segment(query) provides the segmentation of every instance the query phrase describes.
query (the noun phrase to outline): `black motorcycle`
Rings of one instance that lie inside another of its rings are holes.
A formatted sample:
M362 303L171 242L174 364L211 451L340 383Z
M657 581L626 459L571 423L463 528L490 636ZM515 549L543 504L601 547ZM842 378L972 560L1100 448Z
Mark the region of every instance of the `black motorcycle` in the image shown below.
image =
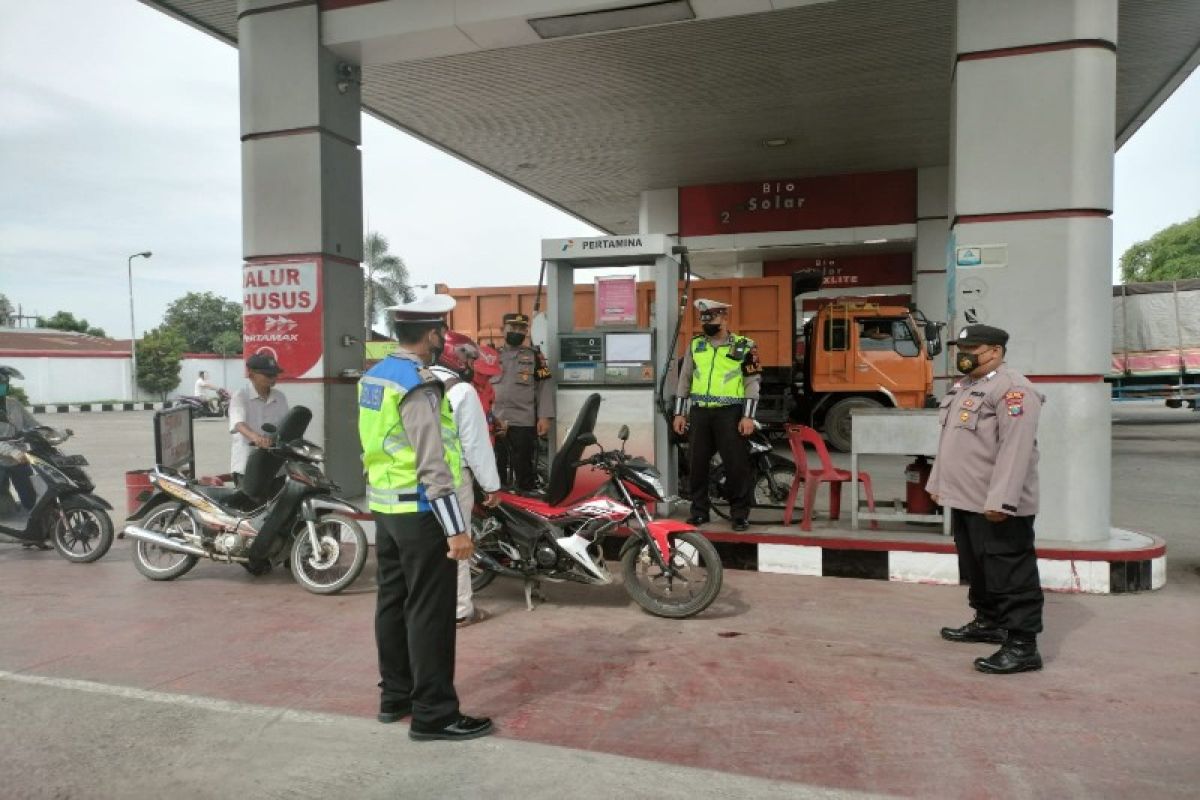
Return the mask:
M150 580L170 581L190 571L201 558L242 566L257 576L278 565L290 569L295 581L314 594L334 594L348 587L360 574L366 561L368 543L364 530L353 517L358 508L335 495L339 488L321 471L322 449L301 438L313 415L305 406L291 409L278 428L263 426L274 442L270 448L258 448L251 454L240 487L203 485L161 465L150 473L150 481L156 490L132 516L122 534L136 540L132 555L135 567Z
M753 506L748 520L754 524L782 524L787 497L796 472L796 466L790 458L776 453L761 424L755 421L756 430L749 438L751 477L753 483ZM709 487L710 501L713 511L723 518L730 519L729 504L725 487L726 479L725 467L718 454L714 456L709 472ZM689 487L689 461L686 440L680 440L680 486Z
M179 396L177 403L186 406L191 410L193 418L204 418L209 417L220 418L227 417L231 396L229 392L223 388L217 390L217 398L212 401L197 396Z
M75 563L89 563L103 557L111 546L114 537L113 524L108 513L113 506L94 494L95 486L84 468L89 463L83 455L64 455L58 447L74 434L70 429L59 431L46 425L20 432L16 438L9 441L25 452L31 477L44 486L32 509L27 510L12 501L6 480L0 500L0 504L10 507L0 512L0 534L8 536L31 548L48 549L53 546L63 558Z

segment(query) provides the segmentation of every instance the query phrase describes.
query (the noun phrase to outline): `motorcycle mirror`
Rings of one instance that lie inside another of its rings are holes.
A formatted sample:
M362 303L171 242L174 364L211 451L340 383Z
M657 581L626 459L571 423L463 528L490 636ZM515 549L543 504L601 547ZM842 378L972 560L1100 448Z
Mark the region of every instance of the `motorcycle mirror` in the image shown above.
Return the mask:
M619 440L623 442L627 441L630 435L630 430L628 425L622 425L617 434Z

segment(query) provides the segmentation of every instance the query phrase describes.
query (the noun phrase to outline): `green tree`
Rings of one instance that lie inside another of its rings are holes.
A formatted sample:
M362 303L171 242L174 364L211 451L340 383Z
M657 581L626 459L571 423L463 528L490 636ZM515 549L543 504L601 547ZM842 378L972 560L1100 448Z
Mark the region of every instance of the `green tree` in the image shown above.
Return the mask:
M222 333L232 331L239 339L242 335L242 305L211 292L190 292L169 304L164 315L163 326L174 330L186 341L186 352L209 353L215 352L215 338Z
M1164 281L1200 278L1200 214L1190 219L1163 229L1146 241L1136 243L1127 249L1120 259L1122 281L1127 282Z
M224 331L216 335L213 340L213 352L224 356L241 354L243 350L243 341L241 333L233 331Z
M166 394L180 384L181 358L187 347L187 342L178 332L165 326L161 326L146 333L136 346L137 358L137 383L145 390L158 395L165 400Z
M82 318L77 319L72 312L60 310L48 318L38 316L36 323L38 327L66 331L76 332L103 338L107 336L102 328L91 327L86 319Z
M369 232L364 240L364 322L368 335L378 314L384 308L415 299L406 265L402 259L388 252L389 245L387 239L377 232Z
M6 295L0 293L0 327L12 325L10 318L15 315L16 310L11 302Z

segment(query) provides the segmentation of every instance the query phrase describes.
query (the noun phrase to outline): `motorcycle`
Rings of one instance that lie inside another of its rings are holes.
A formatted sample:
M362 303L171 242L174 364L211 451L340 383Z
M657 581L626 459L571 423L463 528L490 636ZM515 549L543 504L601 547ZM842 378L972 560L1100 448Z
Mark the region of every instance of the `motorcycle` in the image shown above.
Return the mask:
M0 516L0 533L19 541L28 547L50 549L49 541L62 557L74 563L90 563L103 557L112 545L114 534L113 524L108 513L113 506L94 494L95 486L84 467L89 463L83 455L64 455L57 447L74 435L70 429L59 431L46 425L20 432L14 443L25 452L29 468L44 486L32 509L18 508ZM13 504L6 481L0 496L0 503Z
M226 417L229 409L231 394L223 388L218 388L215 406L212 401L200 397L192 396L182 396L178 397L178 404L190 407L193 418L220 417Z
M581 458L586 447L599 446L593 432L601 401L599 394L590 395L551 466L548 490L544 496L499 492L498 507L476 510L471 523L476 552L471 561L473 589L479 592L498 575L519 578L525 581L526 603L530 610L541 580L606 585L614 580L603 558L602 539L619 529L628 534L620 553L624 587L634 601L650 614L670 618L686 618L704 611L720 594L723 572L716 548L691 525L673 520L653 520L645 504L667 501L660 475L651 463L624 452L630 429L623 425L619 433L621 450L602 450L588 458ZM608 474L608 480L590 494L572 497L577 469L584 465Z
M256 449L250 456L240 487L212 486L199 483L171 469L159 465L149 475L156 492L132 515L121 535L136 539L132 557L137 570L151 580L170 581L187 573L203 558L243 566L254 575L263 574L277 565L290 569L296 582L315 595L341 592L357 578L366 563L368 541L362 528L352 516L358 509L335 494L340 490L322 472L323 450L302 437L313 415L305 406L291 409L277 428L264 424L264 431L274 439L271 447Z

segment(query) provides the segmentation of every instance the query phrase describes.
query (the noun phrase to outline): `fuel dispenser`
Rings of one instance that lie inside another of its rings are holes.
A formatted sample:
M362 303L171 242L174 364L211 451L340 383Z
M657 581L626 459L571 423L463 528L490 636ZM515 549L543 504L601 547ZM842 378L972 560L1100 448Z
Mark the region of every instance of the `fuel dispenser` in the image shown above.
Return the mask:
M542 257L547 278L546 355L557 379L556 399L557 415L550 439L552 453L558 447L587 396L597 391L603 398L595 431L598 442L607 447L616 447L619 427L628 425L631 432L626 451L652 461L662 475L668 496L677 495L677 460L666 418L659 412L657 397L660 380L673 358L679 315L678 284L682 267L675 257L673 241L662 233L624 236L542 240ZM576 327L575 270L621 266L651 267L656 289L649 326L640 326L636 322L583 329Z

